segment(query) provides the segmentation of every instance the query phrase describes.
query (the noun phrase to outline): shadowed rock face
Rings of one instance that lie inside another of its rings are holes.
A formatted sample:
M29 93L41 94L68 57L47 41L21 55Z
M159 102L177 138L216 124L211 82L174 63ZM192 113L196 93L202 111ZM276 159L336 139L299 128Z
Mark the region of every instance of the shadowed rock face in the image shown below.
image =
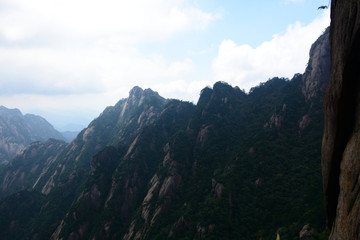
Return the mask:
M357 0L333 0L331 8L330 52L331 56L331 74L330 83L325 95L324 106L325 114L324 131L322 149L322 159L323 183L328 226L332 231L329 239L360 239L360 132L360 83L360 2Z
M328 85L330 77L330 73L329 40L329 26L324 32L312 45L310 52L310 57L308 62L307 67L302 77L302 83L303 81L302 90L303 94L305 97L306 101L316 97L322 96L323 93Z

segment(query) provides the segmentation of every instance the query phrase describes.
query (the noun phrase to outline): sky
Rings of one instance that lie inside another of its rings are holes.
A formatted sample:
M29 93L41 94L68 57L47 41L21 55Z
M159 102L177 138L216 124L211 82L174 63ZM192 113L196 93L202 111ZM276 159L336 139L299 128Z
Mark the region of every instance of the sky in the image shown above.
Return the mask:
M321 34L330 23L330 9L318 10L318 6L330 4L328 0L154 0L0 0L0 105L10 108L17 108L24 113L32 113L45 117L57 130L80 130L85 127L103 111L105 107L114 105L121 99L126 98L133 87L150 88L166 98L174 98L197 103L201 89L218 81L224 81L247 91L251 88L273 77L285 77L291 79L294 73L304 73L311 45Z

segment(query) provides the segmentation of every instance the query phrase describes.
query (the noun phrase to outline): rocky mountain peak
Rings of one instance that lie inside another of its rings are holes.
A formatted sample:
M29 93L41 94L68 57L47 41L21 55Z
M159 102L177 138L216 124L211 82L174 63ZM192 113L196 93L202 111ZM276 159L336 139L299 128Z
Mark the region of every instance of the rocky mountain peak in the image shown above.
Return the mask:
M125 104L123 104L120 116L120 121L121 119L122 121L125 116L132 116L131 112L135 110L140 106L145 103L149 103L149 107L151 105L159 106L157 105L162 105L165 103L165 99L161 97L158 93L150 89L146 89L144 90L136 85L135 87L131 89L129 93L129 97L126 99Z
M133 87L129 92L129 96L127 100L127 104L128 103L132 105L138 105L144 93L144 90L141 88L137 86Z
M243 96L247 95L242 91L241 91L239 87L233 87L229 84L225 82L219 81L213 85L213 87L214 88L206 87L201 91L199 100L198 101L197 105L201 107L204 107L209 106L213 103L219 104L219 100L222 104L227 104L231 98L245 97Z
M327 86L329 82L330 76L330 50L329 37L330 27L328 27L320 37L312 44L309 55L310 55L306 70L305 71L302 78L303 84L302 88L302 92L305 97L306 101L307 101L315 97L320 96L320 92L324 93Z
M139 105L143 102L140 100L142 100L147 97L154 97L159 99L163 99L158 93L149 88L148 88L144 90L140 87L138 86L134 86L129 92L129 97L127 98L127 102L131 102L133 104Z

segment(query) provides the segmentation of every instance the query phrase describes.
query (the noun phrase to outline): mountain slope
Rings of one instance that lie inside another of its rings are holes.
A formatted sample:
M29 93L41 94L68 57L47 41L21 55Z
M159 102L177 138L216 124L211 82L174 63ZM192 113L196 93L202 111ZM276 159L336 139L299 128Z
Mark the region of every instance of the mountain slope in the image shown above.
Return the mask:
M144 127L152 123L157 119L165 104L165 99L161 97L155 92L149 89L143 90L138 87L134 87L130 92L128 98L120 100L115 106L106 108L100 116L92 122L65 148L61 156L57 159L56 163L44 177L46 180L42 186L42 193L47 194L56 186L63 184L70 184L70 182L79 183L78 181L83 181L83 174L87 174L90 169L90 163L92 156L107 146L112 145L117 145L118 143L129 144L136 136L139 131ZM76 178L71 178L69 176L76 176Z
M6 162L10 160L26 146L32 142L37 141L44 141L50 138L64 140L64 137L57 131L43 118L39 116L31 114L22 115L22 113L17 109L8 109L4 106L0 106L0 163Z
M28 188L37 190L46 195L46 200L39 216L33 218L42 218L48 219L39 224L38 228L43 228L40 226L54 224L64 216L72 201L78 197L78 193L82 189L89 171L92 157L99 151L108 146L114 145L115 146L119 143L126 144L130 144L134 139L139 131L156 120L163 109L166 101L155 92L149 89L143 90L138 87L134 87L130 92L128 98L120 100L115 106L106 108L102 114L96 119L74 139L71 143L67 144L63 142L54 141L40 142L32 144L13 160L8 164L0 167L0 196L4 196L15 192L20 189ZM49 227L42 231L36 230L33 234L41 232L48 238ZM26 171L26 169L36 169L33 171Z
M7 197L1 200L0 205L0 210L1 214L0 219L0 231L2 239L28 239L29 234L32 230L33 225L33 221L41 210L44 203L44 196L38 192L34 191L22 191ZM31 208L28 206L31 205Z
M68 213L66 218L59 227L53 238L57 238L59 233L63 235L69 234L73 237L78 236L84 238L91 237L89 230L94 232L102 239L105 235L114 235L119 238L119 232L109 232L114 222L119 222L123 227L128 225L132 215L132 211L136 209L138 200L145 196L147 183L155 170L157 169L162 152L161 148L165 143L166 138L172 135L178 130L186 127L187 119L192 112L193 104L171 100L165 107L160 116L158 121L151 127L146 127L134 140L129 146L120 146L116 148L106 148L92 160L92 172L86 185L85 189L78 200L73 206L74 212ZM102 226L103 221L108 221L107 232L103 233ZM104 212L110 213L119 211L119 215L112 215L104 216ZM91 211L86 211L86 216L81 209L91 209ZM82 216L76 217L77 221L72 220L74 216ZM94 222L89 219L99 219ZM95 232L96 228L99 232Z
M27 147L16 157L5 166L0 169L0 196L5 196L18 191L26 189L35 189L40 190L38 186L42 176L56 159L60 155L58 155L64 148L66 144L64 141L50 139L44 142L34 142Z
M263 95L263 101L269 103L269 108L259 102L259 96L254 95L258 104L248 99L248 104L243 104L244 100L236 102L228 96L227 105L219 108L216 112L206 111L214 108L213 103L218 106L218 102L227 98L216 94L217 88L229 88L215 85L214 90L207 105L209 108L201 109L201 117L207 122L194 129L196 134L192 136L194 144L187 152L191 153L190 164L181 157L172 152L184 153L176 149L179 145L174 145L175 150L169 150L173 164L169 165L167 174L156 173L160 181L158 188L154 187L153 197L157 193L158 201L148 207L145 203L154 199L144 199L142 210L155 209L151 217L136 221L130 228L126 239L137 239L138 233L148 239L162 239L168 237L175 239L182 237L189 239L194 238L236 239L243 238L247 239L258 238L271 239L271 233L275 233L278 228L283 227L282 235L298 233L296 229L291 229L290 223L297 223L300 228L303 223L298 219L304 217L308 222L321 211L320 163L315 160L319 156L320 132L313 136L308 136L311 132L303 132L300 138L298 125L290 115L292 108L298 107L290 101L285 101L277 106L282 110L276 113L277 104L271 101L272 96ZM170 179L182 179L176 194L174 189L167 194L166 187ZM294 92L288 91L286 85L291 85L296 83L279 82L275 81L269 87L276 85L293 96ZM156 205L163 197L172 199L172 206ZM277 126L263 127L272 122L274 116L281 120ZM269 110L268 117L248 116ZM318 202L318 206L313 205L313 210L307 208L308 204ZM299 113L295 119L299 120L306 109ZM312 224L319 226L318 220L312 219ZM178 166L189 170L184 172L176 168ZM310 195L309 190L314 194L307 199L303 196ZM140 230L131 234L132 227ZM280 89L273 89L272 93L278 93ZM301 215L306 212L313 217ZM241 113L230 110L241 109ZM285 103L287 110L283 111ZM183 142L188 142L184 136ZM272 114L269 109L275 110ZM307 180L302 178L308 176Z
M83 191L53 235L51 239L120 239L175 239L212 238L216 239L259 238L269 239L280 228L283 236L293 237L298 234L302 226L308 223L320 228L324 226L322 210L321 178L319 161L321 140L322 111L310 103L306 104L301 91L302 75L296 75L291 81L275 78L256 88L249 95L224 83L216 83L213 88L204 89L196 107L186 103L173 103L173 108L166 107L158 121L143 130L130 145L105 149L92 160L92 172ZM314 112L310 114L313 121L305 128L301 129L299 123L304 115L308 113L311 105Z
M99 117L89 124L89 126L79 133L77 137L70 143L66 145L62 144L62 148L56 149L53 154L54 160L43 166L41 171L42 175L33 174L37 177L31 177L33 181L28 182L27 186L34 186L43 193L47 194L56 186L70 180L74 180L75 175L82 179L80 175L85 174L90 170L90 163L92 156L105 147L109 145L115 145L119 143L129 144L140 130L145 126L155 121L162 110L166 101L156 93L149 89L143 90L138 87L134 87L129 94L129 98L120 100L115 106L106 108ZM43 143L44 146L39 146L38 158L45 160L46 156L41 156L41 154L49 154L41 151L51 145L54 141ZM8 185L1 185L0 196L14 191L6 189ZM4 172L9 173L16 170L11 165L3 166ZM18 159L14 162L26 161L26 156L19 156L20 160ZM37 167L31 162L25 163L32 168ZM0 183L6 181L3 179L5 175L0 175ZM42 145L41 142L36 145ZM14 180L15 182L20 180Z

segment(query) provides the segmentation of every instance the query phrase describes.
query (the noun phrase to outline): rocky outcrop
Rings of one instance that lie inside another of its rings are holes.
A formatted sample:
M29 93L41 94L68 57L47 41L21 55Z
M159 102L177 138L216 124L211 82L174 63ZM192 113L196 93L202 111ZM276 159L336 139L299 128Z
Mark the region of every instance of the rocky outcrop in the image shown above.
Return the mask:
M306 131L313 121L318 121L323 119L323 113L316 112L316 108L318 108L313 106L318 102L322 105L323 98L324 94L329 82L330 78L330 54L329 50L330 46L329 41L330 27L328 27L316 41L312 45L309 54L309 58L306 69L301 77L301 90L305 100L308 105L307 111L298 121L298 132L300 136Z
M310 57L305 71L302 78L303 85L302 88L302 92L305 97L306 101L316 97L322 96L322 94L325 90L328 84L330 77L330 67L329 34L330 30L329 26L324 32L312 45L310 51Z
M331 77L324 101L325 121L322 148L322 162L323 184L328 227L332 229L331 234L329 239L360 239L360 180L359 176L360 172L360 152L359 148L360 144L360 69L360 2L356 0L333 0L331 7L331 19L330 42L331 64Z
M299 239L302 240L315 240L315 238L313 236L316 231L312 228L311 228L309 224L306 224L302 229L299 234Z
M264 124L264 128L273 128L273 127L279 130L281 128L283 120L284 120L286 113L286 104L283 104L282 110L280 111L275 111L275 113L270 117L269 121Z

